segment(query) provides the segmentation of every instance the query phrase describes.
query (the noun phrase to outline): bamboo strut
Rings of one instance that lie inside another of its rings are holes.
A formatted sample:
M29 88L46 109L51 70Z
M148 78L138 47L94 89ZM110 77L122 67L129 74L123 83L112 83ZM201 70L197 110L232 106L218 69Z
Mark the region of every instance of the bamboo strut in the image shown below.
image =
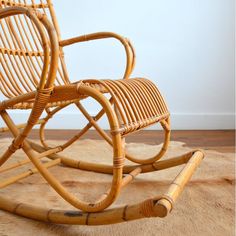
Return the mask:
M136 168L126 175L122 180L122 187L123 187L130 183L136 176L142 172L142 168L138 167Z
M11 170L17 167L27 164L31 162L29 159L25 159L27 160L19 161L16 163L3 167L0 168L0 173Z
M88 113L85 108L84 108L80 102L79 102L75 104L77 105L77 106L84 115L87 118L89 122L89 126L92 127L92 126L97 130L100 135L101 136L110 144L112 145L112 140L105 132L105 131L100 128L96 122L97 121L99 120L97 119L101 117L98 117L92 118Z
M1 181L0 185L0 189L1 188L5 187L11 184L16 182L17 181L27 177L31 175L39 172L37 168L32 168L25 172L10 178L6 180ZM55 159L57 160L53 160L42 165L46 168L52 167L60 163L60 159Z
M27 124L28 123L24 123L16 125L17 128L19 129L24 128ZM9 130L9 128L7 127L0 127L0 132L8 132ZM37 124L41 124L45 122L44 119L39 119L36 124L37 126Z
M46 156L57 153L58 152L62 151L62 147L60 146L56 146L58 147L52 148L50 149L40 153L36 156L39 158L46 157Z
M142 172L142 169L139 167L137 167L137 168L133 170L125 176L122 180L121 186L122 188L129 184L136 176ZM95 202L98 202L106 198L109 193L109 190L107 191L98 198Z
M19 161L16 163L9 165L5 167L0 167L0 173L10 170L14 169L15 168L26 164L31 162L29 158L28 160ZM58 152L62 151L62 147L60 146L53 148L42 152L37 155L37 158L40 159L49 155L54 154Z

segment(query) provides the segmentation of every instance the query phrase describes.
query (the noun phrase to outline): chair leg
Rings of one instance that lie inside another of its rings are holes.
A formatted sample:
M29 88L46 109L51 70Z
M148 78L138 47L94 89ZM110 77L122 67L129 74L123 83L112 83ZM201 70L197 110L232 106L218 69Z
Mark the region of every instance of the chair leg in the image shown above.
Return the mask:
M166 153L170 140L170 134L171 132L169 128L170 122L170 118L167 118L166 122L164 119L161 123L161 124L164 130L164 135L165 133L164 141L161 150L156 154L154 156L143 159L139 158L135 158L133 155L126 153L125 157L129 160L135 163L142 164L149 164L154 163L162 158L165 153Z
M77 208L87 212L95 212L100 211L106 208L113 203L119 194L122 183L124 152L121 143L121 137L119 133L117 133L112 135L113 146L113 178L111 188L106 198L94 203L86 202L80 200L66 190L62 185L49 171L41 162L39 159L39 155L35 153L30 144L26 139L22 145L22 149L41 174L46 180L54 189L59 195L72 205ZM115 115L110 104L103 94L99 94L95 89L87 87L83 91L84 93L88 93L87 95L92 97L100 103L104 109L108 117L109 122L112 130L118 128L118 123ZM16 137L18 138L19 132L14 123L10 118L6 112L2 117L6 123L12 133Z

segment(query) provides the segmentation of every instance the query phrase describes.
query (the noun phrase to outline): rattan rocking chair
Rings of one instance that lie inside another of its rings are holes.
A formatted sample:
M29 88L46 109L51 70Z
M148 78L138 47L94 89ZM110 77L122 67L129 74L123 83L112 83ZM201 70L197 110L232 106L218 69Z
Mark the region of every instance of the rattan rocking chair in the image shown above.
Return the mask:
M59 28L51 0L30 1L22 0L0 0L0 69L1 91L6 99L0 102L0 114L7 127L2 127L1 132L10 131L14 137L11 144L0 157L0 173L4 177L4 173L32 162L35 168L0 181L0 189L35 173L40 173L48 183L63 199L77 209L69 210L47 209L26 203L11 200L5 197L0 196L0 209L29 218L42 221L65 224L98 225L122 222L148 217L165 217L171 210L176 200L205 155L201 150L196 150L177 157L160 161L167 149L170 137L170 115L163 98L158 89L151 81L143 78L129 78L135 64L135 51L129 40L114 33L104 32L85 35L65 40L61 40ZM105 38L115 38L123 44L127 58L127 62L123 79L117 80L85 80L71 83L67 72L63 54L63 48L72 44ZM138 204L126 205L122 207L108 208L117 198L121 190L139 174L170 168L185 164L182 170L170 185L168 191L163 195L144 200ZM48 169L56 165L63 166L113 175L111 188L107 191L95 202L86 202L79 199L67 190L52 174ZM74 160L59 154L86 133L92 126L113 148L113 166ZM75 104L88 121L87 125L74 136L62 145L51 148L45 139L44 130L47 123L55 114L70 104ZM164 142L160 152L153 156L141 159L131 155L125 151L125 136L159 122L165 133ZM25 124L15 124L6 111L11 109L30 109L31 113ZM82 104L81 99L91 98L100 104L102 108L96 116L91 116ZM6 163L9 158L19 149L23 150L29 159L12 164ZM28 139L29 134L35 125L40 125L40 135L41 145L34 143ZM109 136L99 125L97 121L105 115L109 122L110 132ZM124 165L125 158L136 164L133 165ZM43 162L41 158L47 158L47 162ZM44 111L47 116L42 116Z

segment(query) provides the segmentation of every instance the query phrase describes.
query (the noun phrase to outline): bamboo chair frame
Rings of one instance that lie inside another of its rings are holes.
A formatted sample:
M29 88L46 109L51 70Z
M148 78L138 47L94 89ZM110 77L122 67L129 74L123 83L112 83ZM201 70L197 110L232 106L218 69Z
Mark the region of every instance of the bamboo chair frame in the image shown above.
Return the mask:
M134 48L129 40L117 34L109 32L102 32L85 35L65 40L61 40L59 28L51 0L35 2L23 0L2 0L0 4L0 20L1 24L0 41L0 73L1 91L6 96L5 100L0 102L0 114L7 127L0 128L1 132L11 132L14 138L11 145L5 151L0 158L0 174L13 170L29 163L33 163L35 167L25 172L4 180L0 184L0 189L33 174L40 173L56 192L77 210L68 210L46 209L25 203L10 200L0 195L0 208L9 212L36 220L65 224L98 225L122 222L148 217L164 217L171 211L178 197L205 155L201 150L196 150L174 158L160 161L167 150L170 138L170 115L165 102L157 87L149 80L142 78L129 78L135 66L135 53ZM121 42L124 47L127 61L123 79L117 80L85 80L74 83L70 82L64 59L63 48L70 45L91 40L98 40L106 38L113 38ZM165 194L148 199L136 204L113 208L108 208L117 198L121 190L139 174L166 169L185 164L182 170L173 181ZM57 165L113 175L111 188L104 193L94 202L86 202L79 199L69 192L50 172L49 168ZM92 126L113 148L113 165L109 165L86 162L69 158L60 153L84 135ZM88 121L88 124L73 137L60 146L50 147L45 138L44 132L47 122L61 110L71 104L75 104ZM165 136L162 148L155 156L139 159L125 151L125 136L157 123L161 123ZM25 124L15 124L7 112L10 109L27 109L32 110ZM95 116L91 116L80 101L90 97L100 104L102 108ZM23 150L28 158L14 164L5 164L10 157L19 149ZM34 125L41 125L39 134L42 145L36 144L27 138ZM97 123L106 114L110 128L110 136ZM125 158L136 164L130 165L124 165ZM49 160L45 163L41 162L42 157ZM46 116L42 118L43 112L46 112ZM108 99L105 95L110 95Z

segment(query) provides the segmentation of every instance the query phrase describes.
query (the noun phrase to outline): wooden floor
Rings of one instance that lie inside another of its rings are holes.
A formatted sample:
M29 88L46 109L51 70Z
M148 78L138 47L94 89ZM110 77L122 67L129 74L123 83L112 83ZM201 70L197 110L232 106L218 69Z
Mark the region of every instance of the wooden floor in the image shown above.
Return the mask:
M172 131L171 140L180 141L186 143L187 146L196 148L211 149L216 150L222 152L235 152L235 130L201 130L189 131L183 130L185 131ZM163 133L160 131L141 131L127 137L127 142L138 142L150 144L158 144L162 142L163 138ZM47 139L60 140L65 140L77 133L73 130L47 130L46 135ZM95 131L89 131L86 135L81 138L97 139L101 139ZM38 130L33 130L30 137L34 139L38 139ZM1 133L0 138L9 137L11 136L7 133Z

